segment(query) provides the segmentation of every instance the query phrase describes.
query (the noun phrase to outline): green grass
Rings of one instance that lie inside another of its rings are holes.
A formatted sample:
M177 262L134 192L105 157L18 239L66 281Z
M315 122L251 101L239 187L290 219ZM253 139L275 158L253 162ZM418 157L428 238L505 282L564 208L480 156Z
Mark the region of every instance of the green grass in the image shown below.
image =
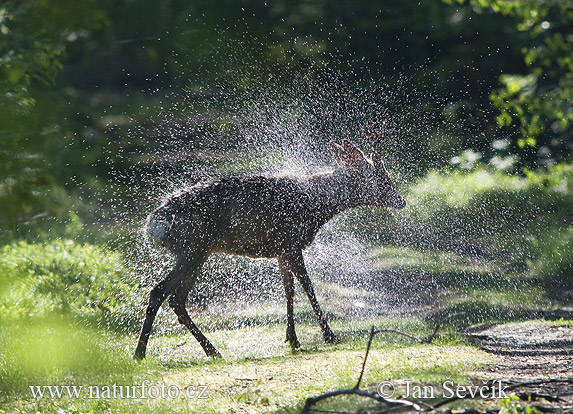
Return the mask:
M555 292L566 292L571 280L571 242L570 213L562 207L569 205L571 168L557 177L537 175L530 181L480 170L467 174L431 174L410 187L408 209L391 217L372 210L351 214L342 223L358 233L362 227L370 236L363 239L372 247L371 258L382 283L396 273L415 290L420 278L431 277L440 293L428 317L361 319L352 315L354 299L363 295L365 307L372 295L380 294L318 281L315 285L332 327L342 341L336 345L325 345L306 297L299 294L295 303L297 332L302 348L293 353L285 341L285 303L264 303L231 312L201 312L196 321L225 358L216 362L206 358L194 338L177 324L176 318L167 310L159 315L144 363L134 363L132 357L148 287L142 287L118 254L98 246L62 240L42 244L14 243L3 247L0 259L0 413L190 413L273 413L297 411L308 397L336 388L353 386L357 380L371 326L398 330L423 338L430 336L436 323L450 317L431 344L419 344L402 336L382 333L374 339L362 386L373 392L380 381L391 379L402 388L405 380L436 385L446 379L462 384L475 377L475 369L490 362L492 357L467 344L458 327L471 324L545 318L571 322ZM180 391L190 386L206 386L205 399L32 398L29 385L136 386L146 381L151 385L177 386ZM339 410L357 406L354 398L341 398L319 407ZM250 270L250 262L245 262L245 271Z
M388 327L423 336L432 331L432 326L415 319L362 320L349 324L344 321L332 321L333 329L341 335L342 343L333 346L324 344L316 324L301 324L297 326L302 349L293 353L284 341L285 326L281 324L215 331L208 334L224 356L225 360L215 361L207 359L191 335L155 335L151 337L148 358L142 363L135 363L131 358L136 336L82 326L71 320L63 318L36 318L2 323L0 341L0 384L1 394L0 412L52 413L149 412L190 412L222 413L239 411L249 413L272 412L288 407L299 407L307 397L335 388L353 385L359 373L370 326ZM418 381L432 381L449 377L464 382L476 366L488 360L488 356L465 344L456 333L445 330L433 345L419 345L408 339L393 335L385 335L375 338L363 382L369 389L386 378L406 378ZM204 399L146 399L32 398L29 385L122 386L140 385L146 379L149 385L177 386L181 391L190 386L207 386Z

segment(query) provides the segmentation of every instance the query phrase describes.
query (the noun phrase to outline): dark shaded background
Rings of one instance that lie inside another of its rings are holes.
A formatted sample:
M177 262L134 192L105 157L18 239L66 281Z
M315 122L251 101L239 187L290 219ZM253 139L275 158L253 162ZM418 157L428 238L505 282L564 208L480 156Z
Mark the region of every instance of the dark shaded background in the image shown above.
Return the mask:
M571 110L573 11L568 1L379 1L163 1L30 0L4 2L0 9L0 140L0 175L1 241L66 233L72 223L102 220L105 203L120 196L135 173L158 174L164 171L146 160L159 151L176 152L179 148L225 152L237 144L240 122L233 112L239 99L255 99L259 91L296 87L297 92L312 84L308 96L335 93L363 93L372 84L372 103L380 104L382 117L387 121L396 157L393 166L411 179L433 168L458 168L473 162L472 153L486 164L493 158L511 160L502 167L512 173L571 160ZM316 124L318 136L329 139L329 120ZM348 115L341 120L363 122L361 115Z

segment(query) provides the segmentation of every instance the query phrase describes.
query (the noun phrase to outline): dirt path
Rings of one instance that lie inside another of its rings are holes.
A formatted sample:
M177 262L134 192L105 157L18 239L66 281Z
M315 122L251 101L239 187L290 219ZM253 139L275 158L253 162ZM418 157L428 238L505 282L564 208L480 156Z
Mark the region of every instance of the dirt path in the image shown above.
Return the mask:
M536 321L484 326L471 328L468 333L482 349L495 355L495 362L477 373L485 379L517 382L562 378L573 378L573 326L556 323ZM540 396L547 396L533 402L534 406L544 412L568 413L573 412L573 384L548 384L541 386L523 388L522 391L532 392Z

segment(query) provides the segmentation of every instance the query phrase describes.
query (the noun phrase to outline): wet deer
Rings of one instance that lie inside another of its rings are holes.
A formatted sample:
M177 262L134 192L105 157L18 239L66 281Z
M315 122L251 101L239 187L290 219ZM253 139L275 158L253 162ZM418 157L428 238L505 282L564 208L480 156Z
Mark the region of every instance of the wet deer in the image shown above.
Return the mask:
M371 159L367 158L353 143L345 139L341 145L330 142L330 150L339 167L332 172L301 176L258 176L221 179L197 184L168 197L148 218L148 234L176 257L175 266L164 279L152 289L140 337L135 353L137 359L144 358L152 325L159 308L166 299L180 322L190 330L209 357L220 357L219 353L191 319L185 307L188 295L196 282L203 264L211 253L220 252L257 258L277 258L286 296L287 318L286 340L293 348L300 347L295 330L293 313L294 279L298 280L307 296L321 328L325 341L333 343L338 339L330 328L317 300L304 263L303 250L310 245L321 227L335 215L347 209L363 206L378 206L402 209L406 204L393 185L376 145Z

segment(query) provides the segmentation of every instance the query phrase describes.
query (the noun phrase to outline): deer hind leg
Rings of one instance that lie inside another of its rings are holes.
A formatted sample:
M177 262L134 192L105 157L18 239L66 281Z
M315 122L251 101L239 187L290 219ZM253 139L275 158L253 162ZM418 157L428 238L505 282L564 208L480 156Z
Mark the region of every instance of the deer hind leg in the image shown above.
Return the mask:
M195 284L201 268L196 268L190 278L184 280L182 284L173 294L169 299L169 305L177 316L180 323L189 329L189 330L200 344L207 356L211 357L220 358L221 356L217 350L199 329L191 319L186 309L185 304L189 293Z
M302 255L302 250L296 250L285 256L288 266L292 273L298 280L301 284L308 298L322 330L323 336L326 342L331 343L337 343L339 338L332 332L316 298L312 284L305 267L303 253Z
M134 358L141 359L145 357L147 345L152 326L158 311L163 302L177 289L188 275L193 273L202 264L206 257L207 251L193 251L180 254L174 267L170 272L167 277L152 289L148 306L146 310L146 314L136 350L134 354Z
M301 346L296 335L294 321L294 310L293 306L294 292L294 282L293 275L283 257L279 257L278 262L283 281L287 305L287 319L286 342L290 343L292 350Z

